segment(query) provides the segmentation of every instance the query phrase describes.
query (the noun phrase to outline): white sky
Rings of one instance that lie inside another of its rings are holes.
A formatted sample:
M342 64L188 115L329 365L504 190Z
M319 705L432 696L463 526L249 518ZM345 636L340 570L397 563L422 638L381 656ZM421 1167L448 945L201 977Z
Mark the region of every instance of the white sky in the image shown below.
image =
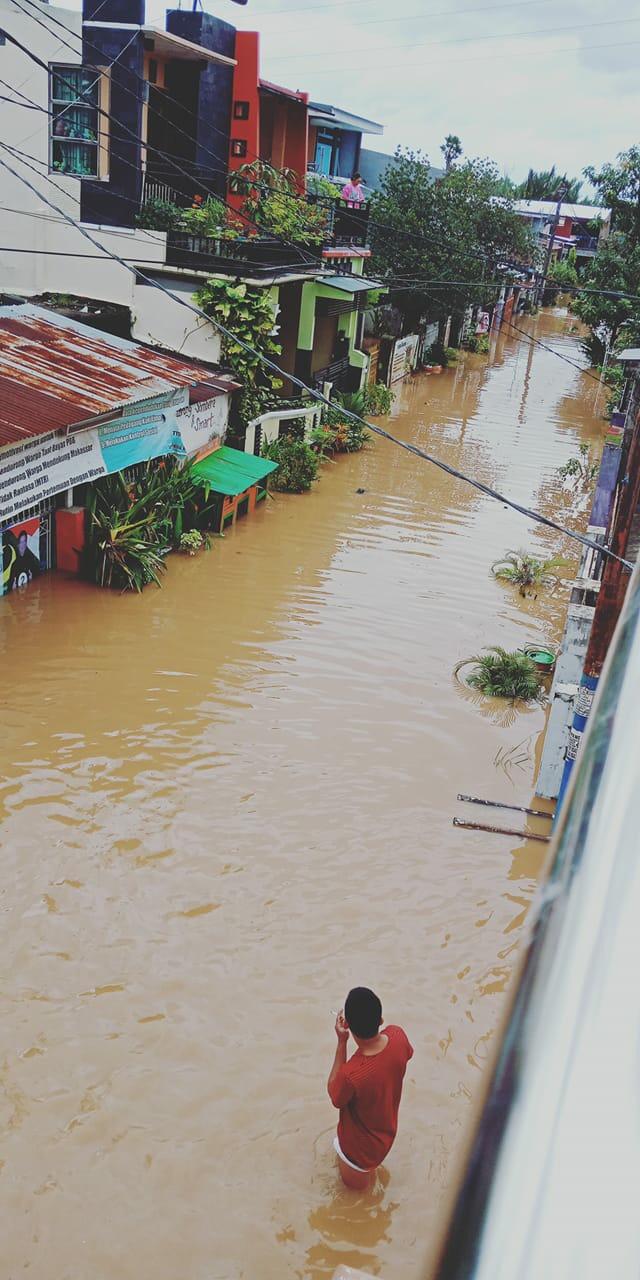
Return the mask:
M468 156L489 156L515 180L524 177L529 167L548 168L552 163L574 176L591 162L598 166L640 139L640 0L619 0L609 7L598 0L511 0L346 0L250 0L245 8L225 0L204 0L205 8L239 27L262 32L262 76L385 124L384 136L365 138L365 145L391 154L398 143L425 150L435 165L440 163L439 145L447 132L458 133ZM160 0L147 0L147 19L162 26L166 5Z

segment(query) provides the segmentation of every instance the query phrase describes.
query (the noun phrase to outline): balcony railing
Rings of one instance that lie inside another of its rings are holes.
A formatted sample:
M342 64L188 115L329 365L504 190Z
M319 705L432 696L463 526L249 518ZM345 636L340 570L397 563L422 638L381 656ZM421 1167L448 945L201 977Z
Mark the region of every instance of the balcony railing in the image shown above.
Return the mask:
M327 212L326 247L366 247L368 243L370 212L370 204L366 202L360 203L350 202L340 199L330 200L325 197L310 194L305 197L308 203L324 205Z
M142 199L143 204L156 199L168 201L182 208L190 208L196 196L221 196L220 182L205 168L180 160L175 168L167 163L157 167L150 161L144 175Z
M315 275L320 270L322 262L321 249L304 246L289 245L275 238L258 236L229 239L197 235L187 232L176 231L167 233L166 265L199 271L249 275L256 278L305 272Z
M314 373L312 380L314 389L320 390L325 382L330 382L335 390L344 391L348 390L349 371L350 367L348 357L343 357L332 362L325 368Z

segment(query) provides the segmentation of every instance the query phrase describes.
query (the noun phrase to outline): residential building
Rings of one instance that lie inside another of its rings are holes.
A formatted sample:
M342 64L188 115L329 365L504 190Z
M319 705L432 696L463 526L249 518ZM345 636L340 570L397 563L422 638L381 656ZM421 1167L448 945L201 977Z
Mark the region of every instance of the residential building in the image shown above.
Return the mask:
M309 102L309 139L308 170L344 183L360 166L363 134L382 135L385 126L329 104Z
M235 50L236 65L233 80L233 101L230 126L229 169L231 173L259 158L279 169L286 168L300 176L299 190L303 193L308 153L308 94L291 90L268 82L260 77L260 38L258 32L238 32L236 33ZM236 198L235 206L240 208L240 200Z
M396 163L394 156L364 147L360 151L358 167L362 177L364 186L367 193L373 193L380 190L383 177L389 168L393 168ZM436 182L446 175L444 169L432 166L429 175L432 181Z
M139 464L170 455L200 459L222 446L227 427L230 396L239 383L202 365L150 350L128 340L101 332L37 306L25 304L0 307L0 394L3 406L0 428L0 543L3 553L0 595L55 567L78 574L85 540L85 504L90 487L103 476L125 472L129 477Z
M83 14L42 4L38 12L17 10L8 0L0 0L0 25L8 34L0 53L3 79L16 91L0 104L3 136L24 137L26 120L34 125L27 149L9 161L16 174L6 176L0 222L3 242L16 251L4 254L0 290L11 295L69 294L129 308L132 337L215 365L222 355L218 330L172 298L172 294L192 305L196 291L208 277L229 276L272 291L283 343L283 367L293 375L302 367L317 381L330 369L336 386L356 385L365 368L360 321L366 289L360 277L367 258L367 207L355 209L338 200L326 204L326 231L321 244L297 244L246 223L246 230L229 241L180 229L167 231L139 226L140 214L160 199L185 208L210 194L224 197L229 170L259 156L300 173L300 200L308 163L310 127L306 94L276 86L259 78L259 39L203 12L168 11L165 32L146 23L144 0L132 0L124 16L121 0L84 0ZM356 137L358 117L334 118L336 131ZM353 276L355 283L332 288L327 278ZM333 316L324 315L332 301L337 306ZM88 241L75 223L81 223L92 240Z
M615 357L622 363L626 376L619 409L615 411L605 439L588 530L589 538L611 549L618 559L603 556L589 547L583 553L578 577L573 586L566 624L551 691L551 707L537 787L541 796L563 799L576 760L607 652L624 602L632 566L637 562L640 551L640 349L629 348Z
M595 256L598 246L609 235L611 222L611 211L604 207L579 204L561 203L559 220L555 233L552 253L555 258L565 257L573 248L579 263ZM528 223L543 254L546 253L556 213L556 202L548 200L525 200L515 200L515 211Z

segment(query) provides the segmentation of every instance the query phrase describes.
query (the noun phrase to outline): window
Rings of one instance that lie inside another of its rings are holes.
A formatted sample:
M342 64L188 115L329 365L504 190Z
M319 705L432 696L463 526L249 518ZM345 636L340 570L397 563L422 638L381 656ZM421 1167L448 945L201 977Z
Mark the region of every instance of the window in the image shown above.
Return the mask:
M246 140L240 139L234 139L231 144L231 152L232 156L240 158L246 157L247 151L247 144Z
M105 111L105 88L108 82L105 73L97 69L75 66L53 65L50 70L50 169L62 174L83 178L97 178L105 176L106 144L105 130L100 122L105 118L99 115L99 108Z
M243 120L245 121L249 119L249 109L250 105L248 101L235 100L234 104L233 115L235 120Z

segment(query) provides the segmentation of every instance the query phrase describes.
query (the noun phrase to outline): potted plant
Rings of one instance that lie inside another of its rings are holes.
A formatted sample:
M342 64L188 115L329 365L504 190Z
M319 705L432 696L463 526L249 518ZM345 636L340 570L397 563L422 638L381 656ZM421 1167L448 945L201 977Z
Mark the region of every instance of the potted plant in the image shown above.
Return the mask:
M192 529L181 534L179 541L179 548L181 552L190 556L195 556L201 551L205 544L205 540L201 532L196 529Z

